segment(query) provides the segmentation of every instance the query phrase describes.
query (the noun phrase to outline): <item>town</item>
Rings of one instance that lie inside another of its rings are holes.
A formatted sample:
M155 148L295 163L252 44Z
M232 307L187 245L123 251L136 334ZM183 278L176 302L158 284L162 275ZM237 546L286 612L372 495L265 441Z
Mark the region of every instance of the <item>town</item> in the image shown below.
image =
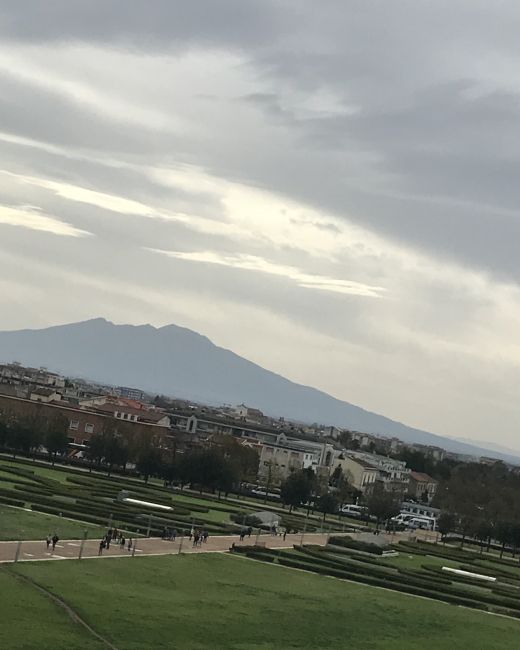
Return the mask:
M324 425L299 423L268 417L256 408L245 405L213 407L161 395L148 395L137 388L103 385L81 379L64 377L45 368L25 367L15 361L0 364L0 443L5 451L59 461L68 465L106 467L110 470L161 477L168 482L188 483L219 491L236 491L268 501L281 501L295 507L312 501L319 507L320 500L329 512L339 511L354 518L369 519L371 506L379 511L378 518L401 528L437 529L442 508L451 508L449 528L457 528L455 521L462 507L453 503L453 487L449 490L454 468L475 465L503 467L515 477L520 468L485 457L475 458L419 444L406 444L398 439ZM209 471L203 465L201 456L212 466ZM440 481L445 493L437 495Z

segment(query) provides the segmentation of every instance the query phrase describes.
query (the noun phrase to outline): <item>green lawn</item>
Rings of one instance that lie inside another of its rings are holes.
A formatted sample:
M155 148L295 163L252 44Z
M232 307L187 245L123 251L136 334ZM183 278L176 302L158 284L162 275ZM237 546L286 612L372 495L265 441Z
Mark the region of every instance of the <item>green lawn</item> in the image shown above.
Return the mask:
M49 534L57 533L61 539L78 539L83 537L84 530L87 529L89 537L99 537L106 531L98 526L86 523L68 520L53 515L29 511L0 505L0 541L8 540L25 539L36 540L43 539Z
M69 650L103 650L107 647L96 640L73 621L48 598L34 588L29 586L7 573L4 569L0 569L0 593L1 611L0 634L0 648L8 650L26 650L34 648L42 650L67 648Z
M288 648L304 650L323 650L331 648L361 650L414 650L421 647L430 650L466 650L471 649L516 650L520 633L520 622L454 606L227 555L209 554L196 556L150 557L18 564L15 570L30 577L66 601L99 633L123 650L137 650L181 648L185 650L276 650ZM29 584L14 598L0 587L0 597L9 607L8 642L0 645L9 649L80 648L85 646L62 641L64 613L56 608L52 614L31 606L30 626L27 632L10 621L21 621L34 590ZM42 643L42 628L47 636Z
M40 476L46 478L51 478L61 483L66 483L66 480L68 473L55 470L50 464L48 467L42 467L35 464L25 462L21 463L9 458L1 457L0 459L0 463L14 468L19 468L34 472L35 476Z

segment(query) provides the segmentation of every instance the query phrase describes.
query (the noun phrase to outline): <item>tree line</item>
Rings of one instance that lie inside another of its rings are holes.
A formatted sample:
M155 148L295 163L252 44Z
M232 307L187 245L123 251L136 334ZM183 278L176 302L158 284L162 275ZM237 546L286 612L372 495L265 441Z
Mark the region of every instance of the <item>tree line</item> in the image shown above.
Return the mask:
M174 445L170 447L163 437L135 430L131 423L121 421L115 418L106 418L103 428L100 432L92 435L84 452L85 459L91 469L104 470L109 476L115 468L126 470L133 467L147 482L152 475L161 479L168 485L177 484L190 486L214 492L227 492L233 489L239 489L243 483L256 481L259 459L257 451L241 444L230 436L214 436L207 447L188 450L178 454ZM53 462L58 454L65 453L68 445L68 419L61 415L51 418L40 416L17 417L3 413L0 417L0 447L9 450L15 456L19 453L26 455L35 455L42 447L46 449Z
M59 414L51 418L44 418L38 415L16 417L8 413L2 413L0 417L0 447L10 450L15 457L19 453L26 455L33 455L43 446L47 451L54 464L57 455L67 449L68 439L68 419Z
M497 541L501 548L501 555L508 546L515 556L520 546L520 473L510 469L503 462L497 462L491 465L476 463L459 464L452 472L450 478L440 484L433 504L442 509L442 513L438 521L439 532L445 537L451 533L459 533L462 546L469 537L478 542L482 551L485 547L489 550L492 543Z

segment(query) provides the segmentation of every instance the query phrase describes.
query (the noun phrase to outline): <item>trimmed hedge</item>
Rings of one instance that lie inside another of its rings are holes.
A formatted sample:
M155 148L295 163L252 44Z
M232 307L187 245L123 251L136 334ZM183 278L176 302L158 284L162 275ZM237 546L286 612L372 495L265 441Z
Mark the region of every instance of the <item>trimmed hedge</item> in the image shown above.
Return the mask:
M21 508L25 507L25 502L20 500L12 499L8 497L0 496L0 505L7 505Z
M329 538L329 544L335 546L345 547L377 555L382 555L384 549L380 546L373 543L356 540L348 536L334 536Z

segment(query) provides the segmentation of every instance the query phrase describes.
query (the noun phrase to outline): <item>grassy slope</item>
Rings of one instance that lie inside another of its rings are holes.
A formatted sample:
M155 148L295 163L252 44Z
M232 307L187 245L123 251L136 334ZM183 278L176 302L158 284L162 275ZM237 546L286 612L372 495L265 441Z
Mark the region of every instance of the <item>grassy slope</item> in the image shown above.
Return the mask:
M125 650L163 649L177 647L186 650L249 650L351 648L358 650L404 650L420 648L431 650L466 650L470 648L517 649L520 630L519 622L413 597L331 579L229 556L212 554L196 556L35 563L18 564L17 570L30 576L69 602L99 632ZM18 598L18 607L24 608L25 598ZM36 641L26 649L43 647Z
M0 598L1 608L0 631L0 648L8 650L26 650L34 648L39 650L67 648L67 650L101 650L105 647L79 626L71 621L67 614L44 595L0 569Z

